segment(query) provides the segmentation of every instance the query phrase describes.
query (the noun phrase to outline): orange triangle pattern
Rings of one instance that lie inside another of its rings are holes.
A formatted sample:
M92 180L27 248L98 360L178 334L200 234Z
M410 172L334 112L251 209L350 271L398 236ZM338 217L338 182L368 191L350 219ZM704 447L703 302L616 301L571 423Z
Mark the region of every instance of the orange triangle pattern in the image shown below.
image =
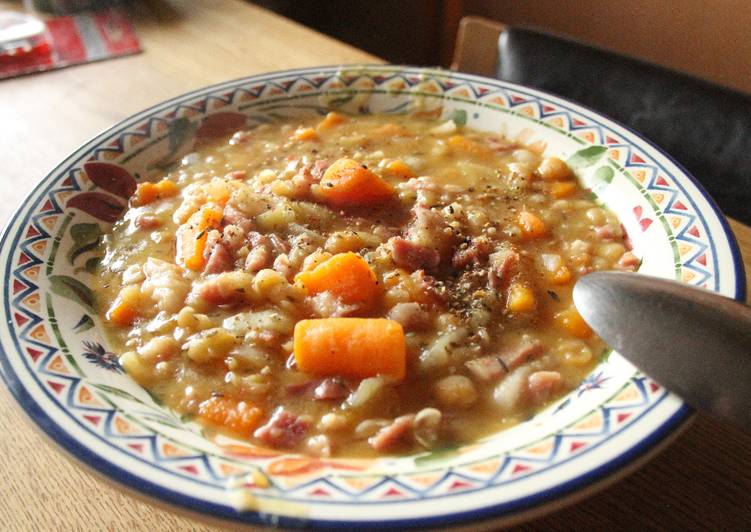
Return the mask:
M69 375L71 374L63 359L61 355L57 354L47 365L47 369L53 372L64 375Z
M524 451L526 454L535 455L542 455L549 454L552 450L554 446L554 442L552 438L549 438L531 447L525 448Z
M415 484L421 486L429 486L434 484L443 476L443 472L432 474L415 475L411 475L406 477L406 479Z
M22 300L23 305L33 311L39 312L40 308L40 300L39 295L36 291Z
M78 401L82 404L87 406L103 408L107 407L98 399L97 399L87 387L83 385L79 387L78 394Z
M696 276L694 273L689 270L684 269L682 272L682 278L683 282L688 283L692 281Z
M470 471L482 474L491 474L496 472L501 463L500 459L496 458L474 464L468 467Z
M41 218L41 222L50 233L57 223L58 219L59 219L59 215L49 215Z
M23 273L24 276L30 280L35 281L37 280L39 275L40 267L39 265L35 265L26 269Z
M29 333L29 336L38 341L43 343L50 344L50 339L45 329L44 324L40 323Z
M223 476L227 477L232 476L236 476L249 473L244 469L222 462L218 464L219 469Z
M382 477L378 476L366 477L361 477L343 477L339 479L341 483L349 487L354 490L359 491L363 491L381 481Z
M573 428L577 430L588 431L598 429L602 427L604 420L603 416L601 411L597 410L597 411L591 413L583 419L575 424Z
M168 442L163 442L161 449L163 455L170 458L177 457L183 457L190 456L193 454Z
M132 434L139 433L140 431L135 429L132 424L121 416L114 416L113 424L115 428L119 433L127 435Z
M641 395L637 389L632 385L630 385L625 388L614 398L614 402L631 402L638 401L641 397Z

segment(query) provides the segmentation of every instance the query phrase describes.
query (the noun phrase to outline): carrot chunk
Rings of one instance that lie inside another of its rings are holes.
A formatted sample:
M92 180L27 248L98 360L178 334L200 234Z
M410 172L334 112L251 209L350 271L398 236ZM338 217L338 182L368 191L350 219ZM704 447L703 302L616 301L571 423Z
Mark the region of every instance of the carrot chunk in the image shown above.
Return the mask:
M550 188L550 192L553 197L557 199L568 197L574 194L576 190L576 183L572 181L557 181L552 183Z
M177 242L176 261L178 265L194 271L202 271L205 265L204 252L208 231L219 227L223 216L222 211L215 207L207 205L203 207L189 218L187 222L179 227L176 232Z
M489 147L482 144L471 139L469 139L462 135L453 135L447 139L447 144L452 150L472 155L476 157L485 158L491 156L493 152Z
M559 327L567 331L575 337L585 339L591 337L593 333L592 329L587 324L578 312L574 306L560 312L555 315L555 320Z
M200 403L198 416L204 424L217 427L223 427L241 436L248 437L251 435L251 431L256 428L261 420L263 414L262 410L252 405L245 401L240 401L231 398L215 396Z
M508 309L513 312L527 312L533 310L536 306L536 299L534 293L531 288L518 283L512 283L509 287L508 291L507 306Z
M349 252L335 255L318 265L314 269L301 272L295 276L295 282L301 284L309 294L316 294L327 291L333 294L346 304L356 304L367 307L372 305L381 292L381 288L374 273L364 259L355 253Z
M298 128L294 133L293 137L298 140L303 141L315 141L319 140L319 136L315 129L311 128Z
M386 201L394 197L395 192L392 186L365 166L352 159L342 158L334 162L325 172L318 189L317 195L322 202L336 207L365 206Z
M567 164L562 160L556 157L550 157L543 160L538 169L538 174L545 180L565 180L573 177L571 170Z
M118 299L112 307L107 311L106 318L112 323L119 326L131 326L138 316L136 309Z
M298 368L305 373L323 376L338 376L362 378L384 375L400 380L404 378L406 370L406 348L404 332L402 326L394 320L375 318L326 318L324 319L303 320L297 323L294 332L294 355Z
M139 307L142 307L141 293L138 287L134 285L127 285L121 289L120 293L106 313L106 319L117 326L127 326L132 325L139 316Z
M565 265L561 265L552 275L552 282L557 285L564 285L568 284L572 281L573 277L571 272L569 268Z
M148 204L163 198L175 196L179 191L177 184L168 179L164 179L156 183L150 182L145 182L138 184L135 194L132 201L135 206L139 206Z
M386 168L391 174L402 179L409 179L415 177L416 175L412 169L403 161L398 159L389 163Z
M522 233L522 237L529 240L540 238L547 234L547 229L543 221L539 217L532 213L527 211L521 211L518 216L518 223Z
M565 285L570 283L572 279L572 275L568 267L562 266L553 274L552 279L553 283L557 285Z
M393 123L387 123L372 130L371 133L376 136L387 137L404 137L411 136L412 133L406 128L400 125Z
M324 131L330 129L335 126L348 121L347 117L339 113L332 111L327 114L324 119L321 120L315 128L319 131Z

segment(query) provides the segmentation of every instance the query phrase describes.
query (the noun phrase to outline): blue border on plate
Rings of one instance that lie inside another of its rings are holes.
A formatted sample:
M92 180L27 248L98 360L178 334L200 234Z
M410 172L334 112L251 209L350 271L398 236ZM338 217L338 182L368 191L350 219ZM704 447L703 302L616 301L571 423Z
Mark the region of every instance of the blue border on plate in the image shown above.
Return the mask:
M522 499L474 510L432 517L383 521L373 523L311 520L277 516L266 518L254 512L237 512L229 507L186 496L147 481L100 457L71 437L45 413L28 393L11 366L6 353L0 349L3 376L16 400L39 427L72 455L101 473L136 490L188 509L235 521L260 524L278 524L284 526L303 526L311 525L342 529L347 528L419 527L455 524L472 520L512 515L569 494L576 490L603 480L612 472L644 455L682 424L693 411L685 404L647 437L616 458L565 483ZM361 68L365 65L334 65L303 69L293 69L266 75L252 76L224 82L189 92L148 108L103 131L73 152L78 153L119 127L123 128L130 122L200 94L213 92L221 87L230 87L240 83L268 81L293 74L314 74L341 68ZM710 205L724 230L734 262L736 278L736 299L743 298L746 290L744 273L736 240L726 221L714 202L693 176L671 157L650 141L614 120L606 118L647 144L664 156L690 179ZM600 116L605 116L560 96L507 82L446 71L450 77L514 88L520 92L533 91L532 97L550 96ZM392 71L400 69L407 73L422 73L425 69L395 66L367 65L367 69ZM10 219L0 242L1 249L9 237L10 226L15 223L23 206L19 207ZM38 194L50 176L59 172L58 164L28 195ZM427 70L438 75L440 70ZM676 181L685 194L685 189Z

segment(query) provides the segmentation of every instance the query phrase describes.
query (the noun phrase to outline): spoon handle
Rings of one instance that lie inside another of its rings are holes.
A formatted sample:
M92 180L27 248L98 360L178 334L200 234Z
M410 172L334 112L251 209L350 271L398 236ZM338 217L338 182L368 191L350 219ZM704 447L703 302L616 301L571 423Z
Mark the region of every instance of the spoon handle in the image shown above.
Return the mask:
M632 273L598 272L581 277L574 289L574 302L585 321L611 346L645 372L696 408L725 419L751 430L751 308L731 299L677 282Z

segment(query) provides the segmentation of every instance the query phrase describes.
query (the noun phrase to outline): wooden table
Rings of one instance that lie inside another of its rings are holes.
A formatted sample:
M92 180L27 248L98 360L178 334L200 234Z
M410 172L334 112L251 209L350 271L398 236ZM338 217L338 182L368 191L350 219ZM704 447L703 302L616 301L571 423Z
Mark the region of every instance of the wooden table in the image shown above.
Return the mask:
M380 60L249 4L231 0L176 2L152 1L135 3L135 25L145 51L140 55L0 82L0 144L3 148L0 178L4 191L0 217L4 224L11 212L40 178L77 146L107 126L161 100L204 85L251 74L288 68L337 63L376 62ZM742 528L747 525L751 500L751 436L701 417L677 441L647 466L590 499L527 524L521 528L569 529L574 528L622 529L653 528ZM145 530L164 529L215 530L219 529L138 500L68 460L32 425L4 387L0 387L0 530ZM751 228L731 222L747 259L751 257Z

